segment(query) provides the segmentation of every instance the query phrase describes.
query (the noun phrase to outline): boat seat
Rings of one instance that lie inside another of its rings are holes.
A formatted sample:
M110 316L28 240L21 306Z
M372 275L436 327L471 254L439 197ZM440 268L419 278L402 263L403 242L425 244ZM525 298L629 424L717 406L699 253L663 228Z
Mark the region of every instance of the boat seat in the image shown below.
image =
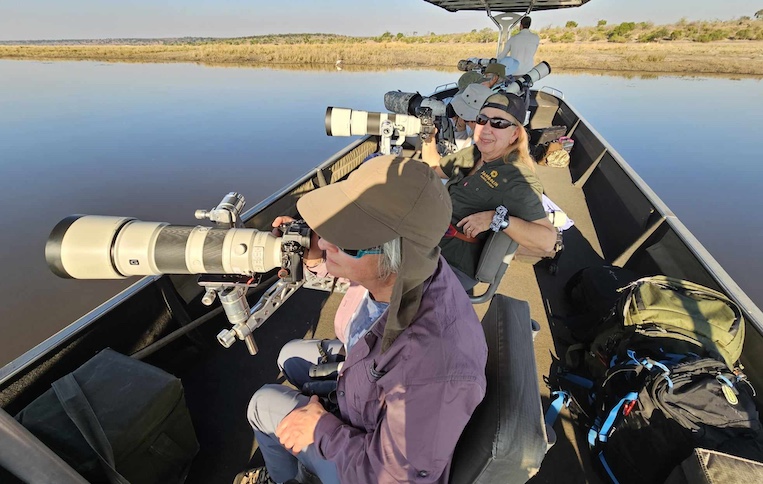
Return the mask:
M482 323L488 346L488 357L486 369L487 389L485 397L472 416L458 442L452 463L450 481L455 484L473 483L478 484L489 483L516 484L525 482L536 474L547 451L555 440L553 430L547 431L542 410L533 345L533 324L528 303L499 294L494 296Z
M537 103L537 107L531 117L529 124L529 128L532 129L547 128L553 125L553 120L559 108L559 99L550 94L542 91L538 91L535 96L535 102Z
M481 254L478 264L475 279L479 282L490 284L483 294L476 296L470 296L470 299L473 304L478 304L486 302L492 298L501 282L503 276L519 246L517 243L503 232L497 232L491 234L486 242Z

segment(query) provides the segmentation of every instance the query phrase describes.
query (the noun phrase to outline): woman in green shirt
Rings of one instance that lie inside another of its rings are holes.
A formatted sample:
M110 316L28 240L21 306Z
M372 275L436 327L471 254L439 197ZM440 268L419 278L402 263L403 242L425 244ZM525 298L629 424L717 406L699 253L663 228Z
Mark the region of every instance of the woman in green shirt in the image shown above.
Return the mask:
M491 230L501 230L522 246L532 251L552 252L556 241L556 231L547 217L541 201L543 188L535 173L534 162L529 153L528 136L521 122L525 117L525 106L522 99L513 94L500 93L489 96L480 110L474 132L474 145L447 156L440 158L432 137L422 145L422 157L447 183L453 206L451 227L439 244L443 255L457 274L467 290L476 283L474 277L481 252Z

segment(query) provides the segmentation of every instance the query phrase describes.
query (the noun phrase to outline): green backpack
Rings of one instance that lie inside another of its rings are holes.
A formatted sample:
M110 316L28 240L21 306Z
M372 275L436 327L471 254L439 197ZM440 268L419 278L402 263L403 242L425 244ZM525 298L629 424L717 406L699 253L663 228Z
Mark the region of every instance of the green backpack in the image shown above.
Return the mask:
M591 354L608 359L617 351L616 347L635 335L638 340L664 338L660 345L677 352L684 352L688 348L699 347L709 355L725 362L729 368L734 368L741 355L744 339L744 319L738 306L722 293L689 281L662 276L640 278L621 289L622 294L612 316L618 322L599 334L591 345Z

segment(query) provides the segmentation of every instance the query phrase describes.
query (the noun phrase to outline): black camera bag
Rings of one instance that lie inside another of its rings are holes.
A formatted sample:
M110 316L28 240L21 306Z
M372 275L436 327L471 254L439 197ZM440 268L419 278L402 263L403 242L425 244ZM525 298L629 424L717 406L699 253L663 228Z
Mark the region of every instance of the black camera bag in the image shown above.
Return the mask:
M759 462L763 459L763 432L752 394L751 386L743 379L739 379L724 363L711 358L685 360L676 364L664 362L659 366L651 359L652 369L632 361L613 366L591 391L597 415L589 432L589 444L595 460L604 476L619 484L657 482L664 482L673 469L691 454L696 446Z
M53 383L52 388L33 401L17 415L16 419L90 482L124 483L180 483L184 481L192 460L199 448L185 400L181 381L162 370L106 348L76 370Z

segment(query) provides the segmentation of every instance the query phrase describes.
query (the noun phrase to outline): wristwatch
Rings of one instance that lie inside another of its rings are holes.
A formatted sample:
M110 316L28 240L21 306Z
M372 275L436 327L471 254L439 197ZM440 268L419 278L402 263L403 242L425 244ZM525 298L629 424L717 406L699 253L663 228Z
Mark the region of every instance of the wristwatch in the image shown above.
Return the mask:
M501 205L496 208L495 213L490 224L489 228L495 232L498 232L507 228L510 225L507 208Z

